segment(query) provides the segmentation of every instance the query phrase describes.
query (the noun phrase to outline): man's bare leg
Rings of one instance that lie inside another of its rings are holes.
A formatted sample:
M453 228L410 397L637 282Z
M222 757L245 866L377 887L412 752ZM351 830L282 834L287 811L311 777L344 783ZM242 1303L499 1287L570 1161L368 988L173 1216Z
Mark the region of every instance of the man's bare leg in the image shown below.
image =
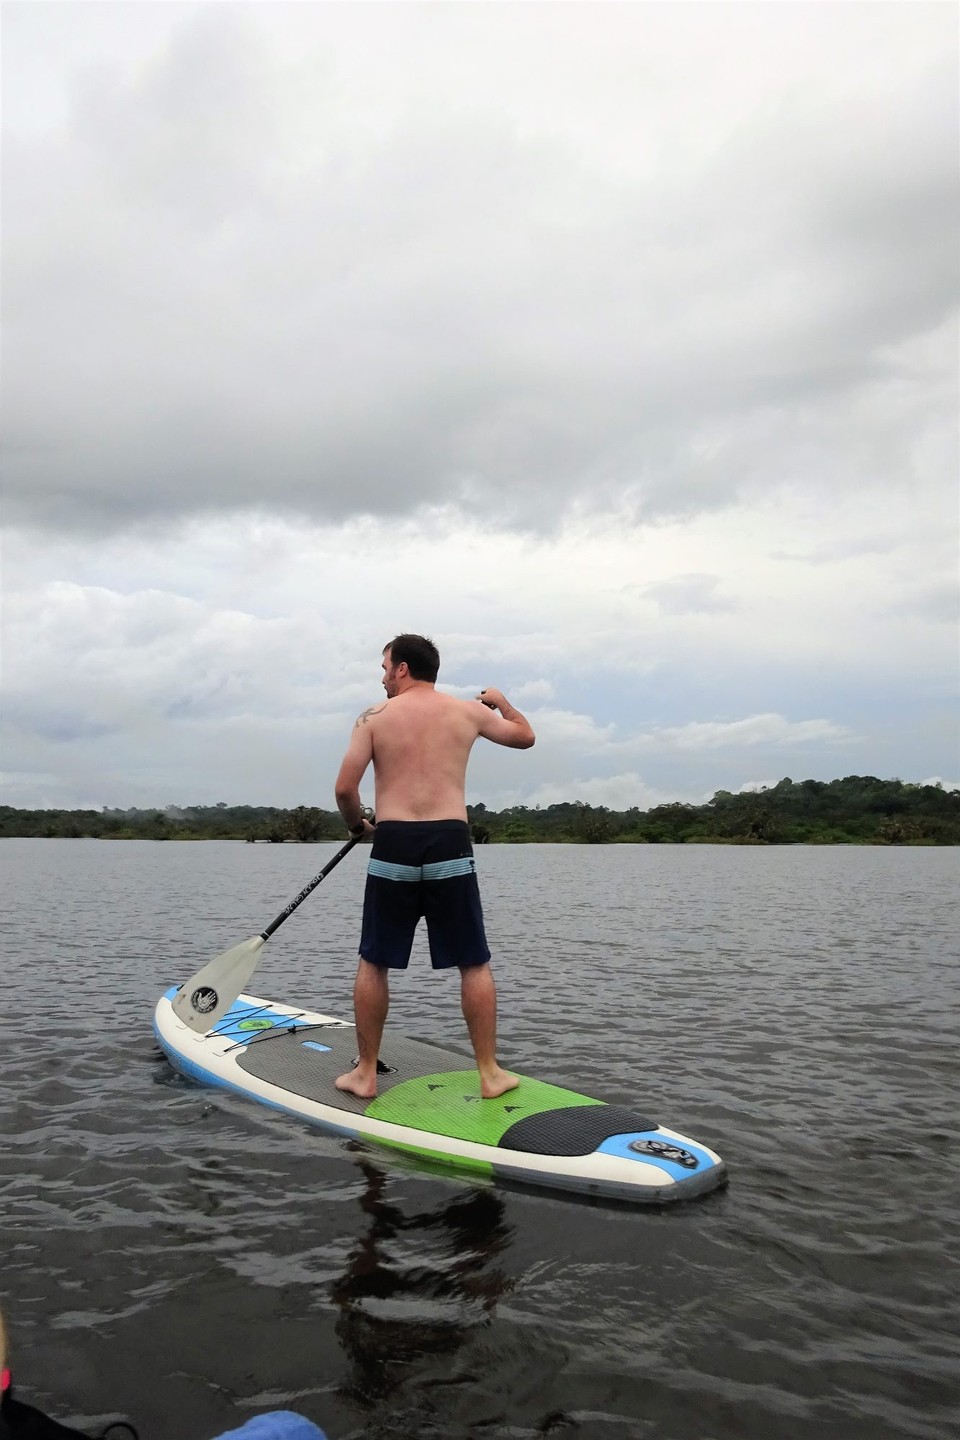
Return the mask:
M489 963L461 968L461 989L462 1007L473 1047L481 1080L481 1094L483 1098L495 1098L518 1086L519 1078L503 1070L496 1061L496 990Z
M369 963L361 955L354 987L354 1003L359 1062L357 1066L336 1079L336 1088L361 1098L373 1099L377 1094L377 1064L382 1036L389 1005L389 986L387 970Z

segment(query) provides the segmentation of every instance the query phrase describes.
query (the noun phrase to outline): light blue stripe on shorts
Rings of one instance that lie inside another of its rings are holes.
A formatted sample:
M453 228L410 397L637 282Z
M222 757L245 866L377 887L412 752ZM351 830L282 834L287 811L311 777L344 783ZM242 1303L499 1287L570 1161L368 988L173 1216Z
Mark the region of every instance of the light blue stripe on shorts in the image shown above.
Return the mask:
M381 878L394 881L419 882L422 876L421 867L400 864L371 858L368 863L368 874Z
M472 873L475 867L474 857L469 856L424 864L423 868L423 879L428 880L442 880Z
M474 857L464 857L426 864L422 867L406 865L371 858L368 863L368 874L391 881L416 882L422 880L442 880L473 873L475 866Z

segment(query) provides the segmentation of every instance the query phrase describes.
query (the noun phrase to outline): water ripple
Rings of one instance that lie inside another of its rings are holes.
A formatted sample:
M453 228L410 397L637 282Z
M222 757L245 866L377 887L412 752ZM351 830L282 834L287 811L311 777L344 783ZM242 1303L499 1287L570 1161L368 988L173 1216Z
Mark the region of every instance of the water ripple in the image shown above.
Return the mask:
M536 1437L692 1440L944 1440L957 1416L958 1052L956 1041L957 926L954 852L682 847L502 847L478 854L500 998L503 1060L540 1077L641 1107L720 1150L731 1168L730 1189L678 1210L646 1212L465 1180L334 1137L175 1077L152 1045L149 1014L160 991L271 919L334 848L5 840L5 1018L0 1077L3 1290L23 1394L79 1426L125 1411L152 1440L202 1440L264 1408L296 1407L341 1440L532 1440ZM349 1011L363 871L345 864L267 948L258 985L338 1013ZM433 973L419 939L412 973L395 981L392 1021L399 1029L463 1049L457 985Z

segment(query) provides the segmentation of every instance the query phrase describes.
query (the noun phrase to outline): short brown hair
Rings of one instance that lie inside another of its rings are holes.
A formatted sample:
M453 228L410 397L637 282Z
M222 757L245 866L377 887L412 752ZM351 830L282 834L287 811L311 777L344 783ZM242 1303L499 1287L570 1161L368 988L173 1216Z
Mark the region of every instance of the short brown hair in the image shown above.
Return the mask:
M404 633L396 636L384 649L390 652L392 663L396 665L406 662L410 676L414 679L435 682L439 671L440 658L438 650L431 639L417 634Z

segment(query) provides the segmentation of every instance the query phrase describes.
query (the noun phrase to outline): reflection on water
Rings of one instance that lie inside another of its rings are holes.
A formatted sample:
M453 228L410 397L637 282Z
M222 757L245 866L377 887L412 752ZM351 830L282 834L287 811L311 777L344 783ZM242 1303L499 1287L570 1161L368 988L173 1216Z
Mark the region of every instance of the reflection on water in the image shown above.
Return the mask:
M418 1361L434 1365L438 1356L456 1353L471 1333L489 1324L498 1300L509 1286L508 1277L496 1262L509 1243L511 1230L506 1222L504 1202L493 1189L471 1189L411 1213L389 1199L386 1173L365 1159L358 1162L367 1183L359 1203L365 1217L344 1273L333 1282L330 1295L341 1312L335 1329L350 1366L340 1392L365 1409L377 1409L398 1397Z

